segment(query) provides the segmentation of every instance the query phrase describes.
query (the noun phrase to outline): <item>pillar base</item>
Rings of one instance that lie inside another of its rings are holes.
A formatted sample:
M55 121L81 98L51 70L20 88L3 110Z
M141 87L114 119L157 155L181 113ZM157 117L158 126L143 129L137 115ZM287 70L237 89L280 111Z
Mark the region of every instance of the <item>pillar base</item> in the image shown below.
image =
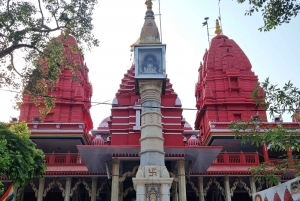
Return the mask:
M134 178L132 179L133 181L134 187L136 191L136 201L152 201L151 198L152 198L156 201L170 201L170 190L173 180L173 178Z

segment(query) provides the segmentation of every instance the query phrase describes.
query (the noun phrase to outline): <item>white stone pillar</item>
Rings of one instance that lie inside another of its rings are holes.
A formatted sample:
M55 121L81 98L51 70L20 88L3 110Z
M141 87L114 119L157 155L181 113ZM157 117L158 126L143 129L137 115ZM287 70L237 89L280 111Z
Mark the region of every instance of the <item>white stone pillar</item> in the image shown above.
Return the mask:
M204 187L203 180L203 176L199 176L198 178L198 182L199 196L199 201L204 201L204 189L203 191Z
M112 186L111 197L111 201L118 201L119 197L119 174L120 160L117 158L113 158L112 161Z
M255 177L254 176L250 176L249 178L250 182L251 193L254 194L252 193L256 193Z
M92 188L91 201L96 201L96 197L97 185L98 178L97 177L93 177L92 180Z
M71 177L67 177L66 179L65 194L64 201L70 201L70 197L71 183L72 178Z
M227 174L224 178L224 185L225 189L226 201L231 201L230 188L229 176Z
M179 185L179 200L182 201L186 201L186 187L185 170L185 160L183 159L179 159L177 163L178 163L178 177L179 183L178 181Z
M42 201L43 199L44 186L45 182L45 178L41 178L39 179L39 183L38 196L37 201Z

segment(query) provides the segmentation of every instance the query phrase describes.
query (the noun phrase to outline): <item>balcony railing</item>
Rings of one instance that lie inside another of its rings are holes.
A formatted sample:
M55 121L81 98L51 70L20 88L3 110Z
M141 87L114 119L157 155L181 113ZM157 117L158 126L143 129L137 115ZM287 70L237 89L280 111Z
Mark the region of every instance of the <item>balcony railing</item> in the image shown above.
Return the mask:
M259 157L257 152L255 153L242 153L244 152L236 153L231 153L223 152L225 153L220 153L214 161L213 164L224 165L257 165L261 162L259 162Z
M47 166L54 165L85 165L85 164L81 156L82 155L77 154L73 154L69 153L65 154L59 154L53 153L51 154L45 154L45 158L46 164Z

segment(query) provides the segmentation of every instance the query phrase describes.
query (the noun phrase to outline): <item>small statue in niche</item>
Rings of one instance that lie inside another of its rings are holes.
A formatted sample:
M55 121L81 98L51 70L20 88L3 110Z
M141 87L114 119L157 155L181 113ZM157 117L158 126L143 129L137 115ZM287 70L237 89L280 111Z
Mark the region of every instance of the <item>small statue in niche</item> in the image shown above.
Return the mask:
M144 73L157 73L156 69L155 68L153 63L153 59L152 58L148 58L148 60L146 62L146 66L144 67L143 68Z
M156 192L154 188L151 188L149 200L152 201L157 201Z

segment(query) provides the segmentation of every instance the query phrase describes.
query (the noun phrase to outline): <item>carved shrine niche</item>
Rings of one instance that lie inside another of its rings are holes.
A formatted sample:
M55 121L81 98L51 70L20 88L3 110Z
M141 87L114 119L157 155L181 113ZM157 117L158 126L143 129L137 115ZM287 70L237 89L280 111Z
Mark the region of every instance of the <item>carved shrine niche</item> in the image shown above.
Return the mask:
M150 185L146 185L146 191L147 201L149 200L150 201L160 201L160 194L159 189L160 191L160 186L156 184L148 184Z
M162 66L162 49L158 48L154 48L152 49L143 49L139 50L139 59L138 63L139 68L138 70L139 74L162 74L163 71Z

